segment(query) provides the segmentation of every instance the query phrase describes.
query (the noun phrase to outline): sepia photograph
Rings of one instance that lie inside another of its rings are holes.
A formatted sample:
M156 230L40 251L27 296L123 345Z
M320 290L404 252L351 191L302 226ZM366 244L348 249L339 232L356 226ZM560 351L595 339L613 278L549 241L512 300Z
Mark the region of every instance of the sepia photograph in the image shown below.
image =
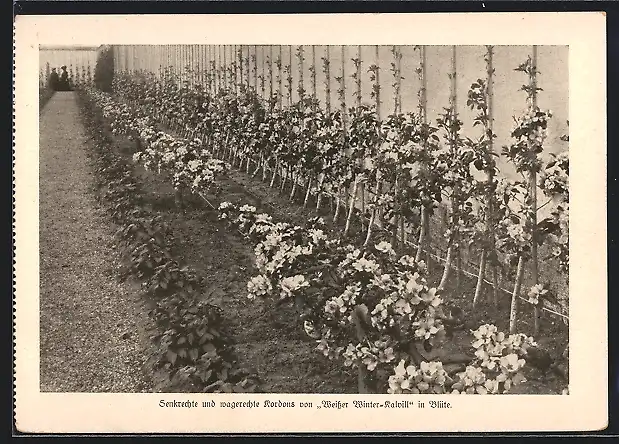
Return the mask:
M262 409L304 407L313 414L345 408L409 407L453 408L454 395L543 395L549 399L570 399L574 392L572 341L597 343L607 339L574 329L574 298L593 298L590 294L574 294L574 265L591 260L592 250L570 265L570 197L586 194L586 182L570 183L570 172L588 147L569 148L574 130L573 49L569 43L492 42L419 44L360 39L358 45L324 37L312 44L293 38L270 42L251 33L241 39L134 42L108 38L38 44L36 66L39 88L36 211L38 276L30 275L38 287L38 352L38 386L29 388L43 394L159 394L150 407L176 407L179 400L224 409L262 394L255 405ZM597 282L602 292L589 302L593 318L605 307L605 282ZM321 395L300 400L292 395Z
M46 391L145 391L325 393L517 393L568 394L569 151L567 46L463 46L103 45L97 48L39 48L41 71L40 169L41 285L41 390ZM139 293L144 309L132 300Z

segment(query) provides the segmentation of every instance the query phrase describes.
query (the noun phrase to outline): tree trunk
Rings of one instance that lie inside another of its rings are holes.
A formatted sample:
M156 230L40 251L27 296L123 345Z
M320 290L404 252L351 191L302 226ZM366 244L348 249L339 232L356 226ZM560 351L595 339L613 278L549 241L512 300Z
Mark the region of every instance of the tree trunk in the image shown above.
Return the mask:
M336 200L335 211L333 219L333 223L337 223L339 216L341 204L341 195L342 193L341 186L338 186L338 188Z
M273 169L273 172L269 187L272 188L273 188L279 165L279 162L276 158L276 163Z
M521 289L524 272L524 260L523 256L520 256L518 262L517 270L516 279L513 292L511 301L510 314L510 319L509 328L510 334L516 333L516 325L518 305L518 300Z
M493 292L493 303L495 307L498 307L499 297L499 289L498 276L497 269L496 265L494 265L492 270Z
M483 283L485 275L486 265L486 251L482 249L480 260L479 272L477 282L476 288L473 301L473 307L475 308L479 300L483 287Z
M368 245L371 239L372 232L372 228L374 224L376 217L378 208L377 207L378 198L380 189L380 181L379 177L380 177L379 171L377 171L377 177L375 199L375 204L373 209L371 215L368 225L367 233L366 238L363 245L366 246Z
M453 241L451 241L447 252L446 261L442 278L439 285L438 290L444 290L447 284L450 273L452 266L454 251Z
M363 364L359 358L358 363L358 394L367 394L371 393L368 388L366 381L367 375L367 370L364 363Z
M262 164L262 181L265 182L266 180L267 171L269 162L269 159L264 159L263 163Z
M360 217L361 223L361 229L364 230L365 226L365 183L361 183L360 186L361 200L360 204L361 208L360 207L361 215L361 219Z
M350 228L351 221L355 206L358 184L358 183L356 176L353 185L352 193L349 210L348 213L344 232L344 236L347 236Z
M289 197L289 201L293 201L296 193L297 185L299 178L299 174L298 169L296 174L292 173L291 174L291 178L293 182L292 188Z
M421 261L424 244L426 241L426 219L428 215L426 209L424 205L421 205L421 218L420 231L417 250L415 260L417 262Z
M324 181L325 177L323 173L320 178L318 187L318 191L316 209L317 211L320 210L323 197L322 188L323 190Z
M312 181L312 177L308 177L306 193L304 199L303 208L307 208L308 203L311 189Z
M282 177L283 177L280 188L280 194L284 192L285 187L287 180L289 172L289 171L286 167L283 171Z
M261 167L264 169L264 158L262 153L261 156L256 168L252 174L252 178L256 177Z
M398 247L398 215L395 211L389 223L392 225L392 245L396 250ZM398 188L398 181L396 177L394 188L394 194L396 197L397 202ZM394 206L395 208L395 201Z
M457 272L456 277L456 286L457 290L460 290L461 286L462 270L462 252L460 242L458 242L457 250L456 263L456 268Z

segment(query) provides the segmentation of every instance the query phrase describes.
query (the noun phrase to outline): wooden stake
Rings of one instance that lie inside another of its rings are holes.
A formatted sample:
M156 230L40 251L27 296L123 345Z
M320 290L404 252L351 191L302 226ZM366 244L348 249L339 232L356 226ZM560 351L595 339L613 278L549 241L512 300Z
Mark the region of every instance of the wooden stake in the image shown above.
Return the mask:
M537 212L538 208L537 201L537 175L534 169L531 173L530 181L532 204L532 242L531 246L532 264L532 277L534 285L539 284L538 265L538 247L537 224ZM532 88L532 103L533 107L537 107L537 81L536 77L537 69L537 46L533 46L532 65L532 75L530 81ZM534 335L537 336L539 329L539 311L538 306L534 306L533 314L534 316Z

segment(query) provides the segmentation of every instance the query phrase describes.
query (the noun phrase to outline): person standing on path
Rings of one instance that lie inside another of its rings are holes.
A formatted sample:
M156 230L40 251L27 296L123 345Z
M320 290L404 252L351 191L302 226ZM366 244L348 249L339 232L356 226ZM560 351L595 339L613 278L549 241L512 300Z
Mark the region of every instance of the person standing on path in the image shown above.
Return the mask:
M59 83L59 91L70 91L70 87L69 82L67 69L66 65L61 66L62 71Z
M52 70L49 77L48 84L49 89L53 91L57 91L59 87L59 77L56 68L52 68Z

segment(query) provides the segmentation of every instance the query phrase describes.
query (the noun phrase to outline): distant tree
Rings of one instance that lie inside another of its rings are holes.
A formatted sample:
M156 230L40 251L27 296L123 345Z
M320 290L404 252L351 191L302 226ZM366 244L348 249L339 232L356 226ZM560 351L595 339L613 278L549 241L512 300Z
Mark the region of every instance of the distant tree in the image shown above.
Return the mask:
M101 48L98 53L97 58L94 75L94 79L95 87L106 92L112 92L112 84L114 76L114 61L113 48L110 46L106 46Z

